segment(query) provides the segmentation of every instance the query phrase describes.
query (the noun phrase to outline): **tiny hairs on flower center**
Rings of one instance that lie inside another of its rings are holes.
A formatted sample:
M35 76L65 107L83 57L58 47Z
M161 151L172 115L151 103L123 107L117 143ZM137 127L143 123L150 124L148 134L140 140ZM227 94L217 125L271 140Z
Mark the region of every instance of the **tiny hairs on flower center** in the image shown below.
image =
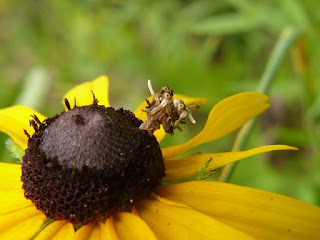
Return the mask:
M34 134L29 138L22 165L22 180L25 197L30 200L49 218L56 220L67 220L77 224L84 224L105 219L117 211L129 211L134 203L146 197L161 184L165 169L162 154L158 143L155 137L150 135L147 131L139 130L139 126L143 122L136 118L132 112L121 109L116 110L110 107L106 107L97 104L95 97L92 105L70 108L69 103L65 103L70 110L40 122L35 115L31 123L35 130Z

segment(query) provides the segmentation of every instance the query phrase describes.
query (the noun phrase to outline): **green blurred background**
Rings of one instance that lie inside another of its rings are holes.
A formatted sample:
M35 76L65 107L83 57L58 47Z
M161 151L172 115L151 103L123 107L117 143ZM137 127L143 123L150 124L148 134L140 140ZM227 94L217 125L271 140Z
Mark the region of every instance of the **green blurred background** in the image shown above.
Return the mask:
M179 93L195 97L207 97L211 102L193 114L198 124L182 126L185 132L166 137L161 146L184 142L199 131L204 126L207 115L216 102L235 93L255 90L274 46L282 30L287 27L299 28L303 33L292 47L276 75L270 94L272 107L260 117L245 149L262 145L280 143L299 147L299 152L276 152L246 159L241 161L232 177L231 182L279 193L320 205L320 161L319 157L320 129L319 121L320 111L319 79L320 73L320 2L316 0L233 0L215 1L211 0L113 1L92 0L88 1L37 0L25 1L0 1L0 108L7 107L18 103L27 105L47 115L52 115L63 110L60 99L70 88L82 82L91 80L102 74L107 74L110 79L110 101L113 106L134 110L148 95L147 80L151 78L155 91L167 84ZM218 141L206 144L190 152L202 151L209 152L230 151L236 135L233 134ZM0 161L16 162L5 146L7 135L0 133Z

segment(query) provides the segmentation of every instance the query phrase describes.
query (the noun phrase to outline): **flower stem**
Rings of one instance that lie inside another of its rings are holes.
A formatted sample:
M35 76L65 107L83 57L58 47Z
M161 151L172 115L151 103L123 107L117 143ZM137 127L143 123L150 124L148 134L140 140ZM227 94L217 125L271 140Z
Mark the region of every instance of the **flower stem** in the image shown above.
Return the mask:
M265 69L260 80L260 83L256 91L266 94L269 92L272 83L275 75L281 64L284 58L287 54L291 47L297 39L301 34L300 30L294 28L288 27L283 30L274 48L268 61ZM256 121L256 119L253 119L241 128L238 134L232 149L232 151L239 151L243 150ZM237 165L237 161L224 167L218 181L229 182L232 175Z

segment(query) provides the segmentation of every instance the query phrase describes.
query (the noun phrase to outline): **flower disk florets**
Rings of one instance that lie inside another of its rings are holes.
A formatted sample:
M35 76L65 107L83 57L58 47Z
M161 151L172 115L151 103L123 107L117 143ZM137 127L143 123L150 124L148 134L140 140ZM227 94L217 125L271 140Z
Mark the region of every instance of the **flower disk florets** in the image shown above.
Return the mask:
M139 130L139 126L142 122L136 118L132 112L121 109L116 110L110 107L99 106L95 99L92 105L74 108L41 122L35 116L32 122L35 132L28 140L28 147L23 158L22 171L22 180L25 197L33 201L37 208L45 213L47 217L55 220L64 219L77 224L85 224L95 221L102 220L116 212L129 210L135 202L146 197L161 183L161 179L164 175L164 164L162 154L159 145L154 136L150 136L147 131Z

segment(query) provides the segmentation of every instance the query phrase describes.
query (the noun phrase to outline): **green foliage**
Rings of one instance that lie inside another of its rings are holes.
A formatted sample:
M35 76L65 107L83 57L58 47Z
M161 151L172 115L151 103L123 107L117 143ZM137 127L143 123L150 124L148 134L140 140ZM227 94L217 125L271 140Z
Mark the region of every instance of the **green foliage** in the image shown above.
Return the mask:
M147 80L152 79L155 90L168 83L176 92L197 97L206 97L210 99L209 105L195 112L196 126L186 125L182 134L177 132L173 137L168 136L161 145L165 146L185 141L201 129L205 122L205 118L210 109L217 101L234 93L256 90L271 53L281 32L288 27L301 30L302 36L295 43L276 72L270 94L272 106L256 125L254 133L249 140L248 148L273 143L289 144L300 148L300 152L288 153L272 153L241 161L232 178L232 182L242 185L251 186L292 196L320 205L320 180L319 176L320 165L319 78L320 74L319 61L320 57L319 32L320 18L319 1L315 0L300 1L296 0L230 0L222 1L200 0L169 0L155 1L151 0L125 1L110 0L70 1L51 0L41 1L22 1L15 0L0 2L1 51L0 58L0 108L20 103L25 104L47 115L52 115L63 110L60 103L62 95L72 86L92 79L101 74L107 74L110 78L110 99L112 106L133 109L148 96ZM230 151L234 140L233 136L202 146L195 151ZM15 161L5 149L6 134L1 134L0 161Z
M22 162L22 158L24 155L24 150L16 143L12 140L11 139L7 139L6 144L7 149L11 152L12 155L11 156L17 160L15 161L20 163Z

